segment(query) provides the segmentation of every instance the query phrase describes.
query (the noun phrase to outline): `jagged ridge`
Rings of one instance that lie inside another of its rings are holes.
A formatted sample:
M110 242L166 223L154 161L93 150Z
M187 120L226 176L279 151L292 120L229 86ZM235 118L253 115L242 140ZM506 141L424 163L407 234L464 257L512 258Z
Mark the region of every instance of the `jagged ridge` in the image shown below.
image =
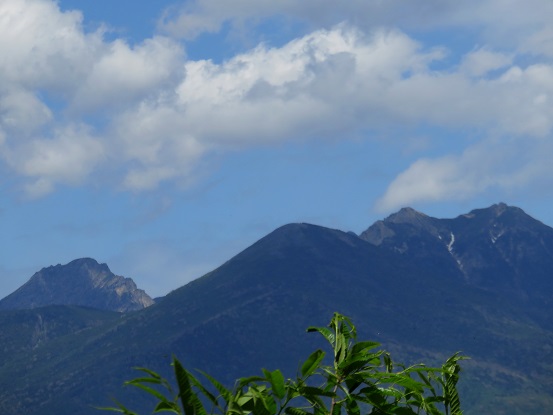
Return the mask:
M29 309L51 305L72 305L85 306L105 310L124 312L138 310L152 305L154 302L143 290L139 290L132 279L113 274L106 264L100 264L92 258L81 258L64 265L57 265L44 268L32 276L29 281L17 290L0 301L0 309Z
M377 222L360 234L361 238L373 244L418 260L428 266L441 266L448 270L453 270L468 282L480 287L509 294L521 298L540 298L548 302L549 293L553 290L553 280L548 272L553 269L553 229L526 214L522 209L499 203L484 209L476 209L452 219L439 219L427 216L410 208L405 208L383 220Z

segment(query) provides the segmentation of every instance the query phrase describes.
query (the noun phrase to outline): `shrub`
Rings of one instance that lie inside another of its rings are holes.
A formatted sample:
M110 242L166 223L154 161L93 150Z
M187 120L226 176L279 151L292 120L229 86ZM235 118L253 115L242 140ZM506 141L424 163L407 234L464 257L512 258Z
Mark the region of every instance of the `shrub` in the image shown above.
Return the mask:
M459 361L466 358L457 353L452 356L439 368L420 364L407 367L392 361L389 353L376 349L381 345L370 341L358 341L355 327L349 318L336 312L327 327L309 327L307 331L320 333L330 344L332 351L332 364L326 364L326 353L320 349L313 352L299 368L296 379L285 379L280 370L262 370L263 376L255 376L238 379L233 389L229 389L208 374L200 372L204 382L183 367L180 361L173 357L176 390L167 379L148 369L138 368L144 375L125 383L154 396L158 401L152 413L167 412L181 415L206 415L211 414L234 415L337 415L341 414L356 415L396 414L401 415L462 415L457 388L460 369ZM120 403L116 407L100 408L129 415L138 415Z

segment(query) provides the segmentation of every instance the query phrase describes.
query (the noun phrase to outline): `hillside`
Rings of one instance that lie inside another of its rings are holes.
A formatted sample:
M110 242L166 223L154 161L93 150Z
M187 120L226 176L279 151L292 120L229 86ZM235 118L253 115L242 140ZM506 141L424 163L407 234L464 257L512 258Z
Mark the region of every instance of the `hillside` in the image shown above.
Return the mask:
M293 376L299 363L315 348L325 345L316 335L304 333L308 325L325 325L335 310L354 318L361 338L379 341L399 360L407 363L436 362L459 350L473 358L466 363L460 387L466 414L549 414L553 409L553 367L547 363L553 361L553 332L551 328L551 292L538 292L530 287L520 296L517 284L534 280L547 286L553 270L547 257L549 228L516 209L508 207L498 216L496 205L452 220L431 218L412 210L404 210L376 225L380 237L374 237L374 230L361 236L307 224L290 224L277 229L210 273L174 291L151 307L37 344L31 351L16 352L0 366L0 412L4 414L98 414L89 405L109 405L113 396L148 414L143 397L121 387L123 381L134 376L132 366L145 366L168 374L171 354L177 355L188 368L200 368L230 384L235 377L259 373L260 368L282 368L286 375ZM471 240L476 247L489 231L483 224L498 224L504 219L502 234L493 246L502 239L513 249L501 248L503 256L483 254L476 261L477 247L469 256ZM500 270L508 265L504 280L495 285L485 277L484 269ZM543 274L525 273L528 260L541 261ZM23 376L19 368L25 362L33 362ZM455 225L471 218L479 221ZM456 238L451 246L451 232ZM17 386L11 380L18 377Z

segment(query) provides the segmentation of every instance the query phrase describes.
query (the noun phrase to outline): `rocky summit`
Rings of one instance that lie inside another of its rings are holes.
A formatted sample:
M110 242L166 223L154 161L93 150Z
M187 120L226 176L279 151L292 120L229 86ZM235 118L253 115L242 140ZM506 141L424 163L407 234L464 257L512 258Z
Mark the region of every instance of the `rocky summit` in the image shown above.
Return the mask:
M410 208L405 208L383 220L375 223L359 236L363 239L382 248L393 251L418 262L420 266L444 269L444 274L457 275L472 285L520 300L524 300L544 306L550 302L550 294L553 290L553 281L551 274L553 267L553 229L528 215L522 209L502 203L498 203L487 208L475 210L452 219L439 219L427 216Z
M89 307L104 310L123 312L138 310L152 305L154 301L142 290L138 289L133 280L113 274L106 264L101 264L90 258L81 258L64 265L49 266L34 274L27 283L0 301L0 309L29 309L51 305L73 305Z

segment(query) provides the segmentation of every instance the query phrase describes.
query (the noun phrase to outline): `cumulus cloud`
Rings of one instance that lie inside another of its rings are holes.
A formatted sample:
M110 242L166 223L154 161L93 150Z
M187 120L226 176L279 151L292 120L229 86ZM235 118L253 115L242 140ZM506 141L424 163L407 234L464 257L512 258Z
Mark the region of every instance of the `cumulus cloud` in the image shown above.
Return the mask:
M396 0L385 2L350 1L339 6L344 23L335 25L336 4L323 0L315 2L273 2L245 0L231 5L217 0L198 0L187 5L176 18L165 17L166 32L184 30L189 37L207 30L216 31L227 20L257 18L280 13L329 24L328 28L313 30L280 46L261 45L221 62L187 59L181 44L166 36L157 35L132 45L120 39L107 40L101 30L90 33L83 30L81 13L61 11L51 0L7 0L0 3L0 45L4 53L0 65L0 157L10 170L24 179L27 192L35 197L50 192L58 185L80 185L100 171L112 174L115 185L134 191L150 190L169 180L188 184L204 155L288 140L346 137L392 125L413 126L424 124L447 128L470 128L496 140L538 147L551 139L553 116L553 70L547 44L549 22L540 13L524 8L518 15L509 17L505 26L526 34L516 45L494 47L494 43L472 47L456 62L445 61L449 50L441 46L430 48L400 29L384 27L393 20L418 29L490 23L488 15L505 5L497 0L459 2L430 1L402 8ZM508 181L521 183L544 171L521 163L516 177L497 173L500 163L482 163L487 146L472 145L463 154L417 160L395 179L378 205L383 209L413 201L468 197L491 186L503 186ZM492 149L501 155L507 150L499 143ZM533 53L533 60L520 60L521 53ZM504 7L518 10L518 2L509 2ZM492 166L486 171L473 168L481 164ZM369 15L375 25L359 22ZM475 171L487 179L478 180Z
M329 28L343 21L347 21L366 31L383 26L398 27L423 32L436 29L453 28L462 28L473 33L477 32L485 42L503 46L525 48L535 53L551 53L549 38L553 25L549 17L553 12L553 3L536 0L521 2L517 0L468 0L461 2L453 0L426 0L415 2L400 0L377 1L353 0L338 3L332 0L319 0L305 1L283 0L278 2L267 0L241 0L230 3L224 0L194 0L181 2L179 9L174 7L167 11L159 23L160 29L172 35L191 39L203 33L219 32L225 23L241 28L245 26L255 26L275 16L287 17L305 23L307 27Z
M87 34L82 27L83 16L77 11L62 12L55 2L47 0L9 0L0 3L0 47L2 51L0 66L0 155L11 170L26 179L25 190L32 196L39 196L53 190L57 184L77 185L86 180L107 157L118 159L115 150L121 146L99 126L108 123L126 108L152 95L159 96L159 90L171 85L182 76L183 48L168 38L156 36L132 47L120 39L106 42L102 29ZM107 113L94 124L86 120L100 110Z
M469 145L461 155L449 155L432 159L426 158L417 160L395 178L375 206L378 211L387 211L418 202L452 200L465 200L493 189L505 192L518 191L544 181L552 173L548 155L552 152L553 108L551 100L553 92L553 66L546 64L534 64L523 68L513 65L496 78L491 79L481 78L474 82L457 74L447 76L433 86L442 85L437 90L449 95L449 105L439 91L418 101L427 110L433 106L437 109L431 118L434 123L440 125L477 127L486 138L475 144ZM408 113L415 119L424 117L423 112ZM403 96L413 96L414 91L402 91ZM491 67L507 61L499 58ZM461 72L466 72L466 68L461 65ZM413 106L410 110L420 109Z
M344 25L330 30L319 30L278 48L259 47L219 64L208 61L192 61L185 64L186 76L176 90L176 101L169 104L181 109L188 129L193 135L201 137L203 142L213 145L223 145L228 142L248 143L253 144L265 141L282 140L288 137L302 137L317 136L329 131L334 132L339 128L358 128L362 116L364 125L372 118L369 109L378 106L381 99L380 93L402 77L403 71L415 73L425 68L430 61L441 56L437 51L421 52L418 44L398 31L378 31L369 37Z
M419 159L397 177L388 187L384 195L377 202L375 207L380 213L421 202L466 200L485 192L498 191L506 193L525 191L531 182L539 182L541 186L545 184L551 185L551 169L549 160L553 145L550 141L530 139L487 139L477 144L470 146L459 156L450 155L433 159Z
M490 51L485 48L481 48L465 55L463 58L460 70L470 76L480 77L485 75L492 71L507 67L512 64L512 56L501 53Z
M130 161L130 167L126 173L122 183L123 187L135 191L150 190L155 188L163 181L178 178L184 181L191 174L193 168L199 159L204 153L206 145L187 132L187 120L183 113L177 110L173 99L168 102L162 101L145 103L124 113L113 124L113 135L121 147L119 154L122 160Z
M178 76L182 65L182 49L175 43L166 38L160 37L155 37L150 39L146 39L143 43L133 47L118 39L105 45L98 57L76 90L72 102L72 107L81 111L118 106L131 103L165 86Z
M88 176L104 156L104 149L102 144L89 134L87 127L69 125L60 131L55 131L55 136L50 138L36 138L14 148L5 148L0 151L0 155L11 168L21 175L32 180L26 184L27 193L33 197L38 197L51 192L57 183L70 184L74 185L79 183Z
M382 82L390 83L401 78L404 71L416 72L424 69L428 63L442 55L440 51L421 52L419 44L398 31L380 31L368 36L344 25L330 30L321 30L292 41L280 48L271 48L262 45L220 64L207 60L184 62L184 76L174 89L161 91L157 97L144 100L121 113L111 124L110 134L121 148L120 156L134 163L122 183L125 187L135 190L154 189L162 180L187 178L200 158L209 151L220 151L286 140L329 136L354 130L378 119L377 114L371 115L370 109L378 107L378 97Z
M27 136L42 126L52 121L53 117L52 111L37 96L33 91L26 89L16 87L6 88L0 94L0 125L5 132L10 132Z
M2 52L0 63L0 87L4 88L10 85L18 85L24 88L57 90L63 92L68 92L81 82L83 77L95 61L99 50L103 47L101 31L85 35L82 26L82 14L76 11L61 13L55 2L42 0L7 0L0 2L0 48Z

